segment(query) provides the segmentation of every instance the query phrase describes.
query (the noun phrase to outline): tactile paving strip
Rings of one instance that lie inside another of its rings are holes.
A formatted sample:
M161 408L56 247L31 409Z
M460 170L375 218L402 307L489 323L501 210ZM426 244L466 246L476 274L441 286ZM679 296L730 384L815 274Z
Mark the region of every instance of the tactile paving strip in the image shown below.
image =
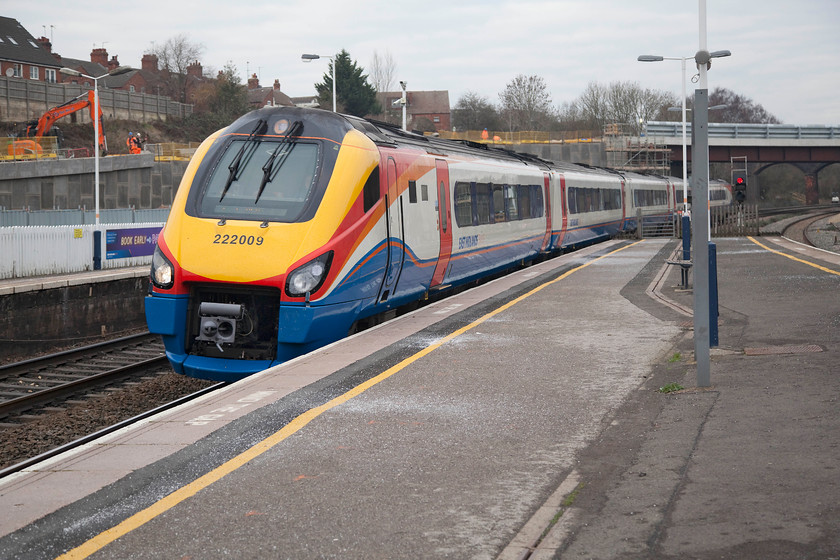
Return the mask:
M744 348L744 354L750 356L766 355L797 354L823 352L824 350L821 346L812 344L807 345L798 345L776 346L749 348Z

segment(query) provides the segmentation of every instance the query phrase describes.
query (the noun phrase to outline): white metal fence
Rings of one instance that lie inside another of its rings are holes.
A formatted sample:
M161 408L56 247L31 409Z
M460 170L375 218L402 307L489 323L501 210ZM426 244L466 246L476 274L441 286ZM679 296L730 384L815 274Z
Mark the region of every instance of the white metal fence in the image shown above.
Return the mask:
M98 268L107 269L137 266L151 263L151 252L163 223L150 223L146 224L126 223L114 224L63 226L28 226L0 228L0 279L14 278L82 272ZM96 231L100 232L99 254L95 256L94 241ZM100 267L94 264L98 260Z

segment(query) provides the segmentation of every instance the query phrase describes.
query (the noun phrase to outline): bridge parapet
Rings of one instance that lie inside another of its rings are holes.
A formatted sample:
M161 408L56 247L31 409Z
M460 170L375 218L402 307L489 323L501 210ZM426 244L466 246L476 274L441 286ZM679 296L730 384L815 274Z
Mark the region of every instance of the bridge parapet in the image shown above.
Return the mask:
M840 144L840 126L830 125L803 125L735 123L708 123L708 133L710 138L753 139L786 140L829 140L828 145ZM646 136L678 138L681 144L682 132L682 122L675 122L650 121L645 123ZM687 134L690 140L692 126L690 121L687 125Z

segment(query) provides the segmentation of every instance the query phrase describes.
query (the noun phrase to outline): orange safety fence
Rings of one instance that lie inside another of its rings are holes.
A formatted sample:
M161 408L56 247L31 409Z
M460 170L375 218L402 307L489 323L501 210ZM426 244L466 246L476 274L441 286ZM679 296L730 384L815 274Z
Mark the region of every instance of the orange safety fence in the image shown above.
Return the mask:
M442 131L435 133L424 133L428 135L434 135L444 139L463 140L481 143L498 144L554 143L584 143L601 141L601 134L590 131L521 131L517 132L499 131L486 131L472 130L457 132Z
M0 138L0 161L18 161L42 159L53 159L58 157L58 143L56 137L45 137L34 138L20 138L8 137Z

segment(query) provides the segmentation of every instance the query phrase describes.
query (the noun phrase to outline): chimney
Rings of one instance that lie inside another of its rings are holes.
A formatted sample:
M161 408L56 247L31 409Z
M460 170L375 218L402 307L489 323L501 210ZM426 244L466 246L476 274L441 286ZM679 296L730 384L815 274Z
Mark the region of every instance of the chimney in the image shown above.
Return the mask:
M108 54L106 48L94 48L91 52L90 58L92 63L97 63L104 67L108 67Z
M39 37L36 41L41 48L45 49L47 53L52 53L51 48L52 47L51 43L48 38L44 37Z
M108 62L107 67L109 72L119 67L119 63L117 55L114 55Z
M254 73L248 80L248 89L255 89L260 87L259 83L259 79L258 79L256 74Z
M187 75L196 77L201 79L203 71L202 65L197 61L194 62L187 67Z
M146 71L157 72L158 70L158 57L153 54L144 54L141 61L141 69Z
M275 79L273 86L274 90L280 90L280 86L279 79Z

